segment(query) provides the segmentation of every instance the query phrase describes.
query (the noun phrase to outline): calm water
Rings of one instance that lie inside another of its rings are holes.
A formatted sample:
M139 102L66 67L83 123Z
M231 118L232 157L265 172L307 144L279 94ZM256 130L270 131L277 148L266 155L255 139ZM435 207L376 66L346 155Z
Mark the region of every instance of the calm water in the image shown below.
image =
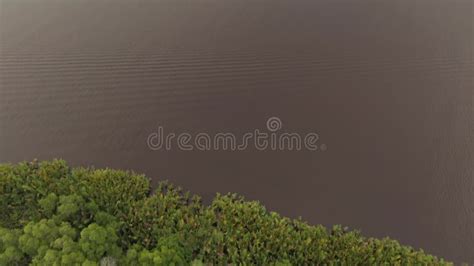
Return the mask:
M62 1L58 0L26 1L0 0L0 162L17 162L22 160L64 158L72 164L131 169L145 173L155 180L167 179L209 199L216 192L236 192L261 201L269 208L291 217L301 216L310 223L341 224L360 229L367 236L388 236L455 261L474 262L474 159L474 86L473 82L474 10L472 0L397 0L392 1L358 0L234 0ZM287 132L317 132L327 151L206 151L151 151L146 144L147 136L161 125L167 132L231 132L238 134L264 128L266 120L273 116L280 117Z

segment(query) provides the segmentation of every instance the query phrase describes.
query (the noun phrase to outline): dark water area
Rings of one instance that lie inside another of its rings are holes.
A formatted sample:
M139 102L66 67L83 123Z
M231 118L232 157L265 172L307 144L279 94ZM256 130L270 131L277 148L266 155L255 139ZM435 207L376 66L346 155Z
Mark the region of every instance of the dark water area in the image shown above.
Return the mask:
M262 202L270 209L291 217L301 217L313 224L344 224L374 238L388 236L407 244L458 262L474 262L474 106L473 60L474 40L474 2L470 0L408 0L386 1L364 0L194 0L26 1L0 0L0 162L17 162L22 160L64 158L72 165L87 165L135 170L157 180L167 179L209 199L217 192L235 192ZM162 125L167 132L231 132L239 136L257 129L265 130L268 117L278 117L282 122L281 132L318 133L327 150L278 151L250 148L242 151L150 150L146 139Z

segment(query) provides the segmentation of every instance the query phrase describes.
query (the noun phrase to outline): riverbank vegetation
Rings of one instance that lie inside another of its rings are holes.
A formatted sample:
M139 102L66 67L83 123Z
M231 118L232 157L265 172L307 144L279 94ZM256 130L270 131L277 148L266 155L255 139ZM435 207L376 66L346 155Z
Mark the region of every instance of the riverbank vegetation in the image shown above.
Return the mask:
M436 257L400 244L396 240L365 238L356 231L349 231L339 226L328 229L322 226L312 226L300 220L289 219L268 211L258 202L246 201L241 197L232 194L216 196L210 205L203 205L199 197L165 182L152 189L148 178L136 173L111 169L71 168L62 160L0 165L0 265L207 265L212 264L293 265L439 265L448 263Z

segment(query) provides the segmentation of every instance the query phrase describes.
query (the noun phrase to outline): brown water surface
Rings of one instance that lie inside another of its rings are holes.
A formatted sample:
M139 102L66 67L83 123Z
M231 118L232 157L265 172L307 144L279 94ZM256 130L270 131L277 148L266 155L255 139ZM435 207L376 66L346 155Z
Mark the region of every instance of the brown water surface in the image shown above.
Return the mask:
M292 217L300 216L314 224L342 224L362 230L365 235L379 237L388 236L455 261L474 262L474 142L473 73L474 21L473 0L306 0L108 0L53 0L33 1L0 0L0 162L61 157L76 165L133 169L157 180L168 179L209 199L216 192L236 192L261 201L270 209ZM208 151L150 150L146 144L147 136L161 125L169 132L231 132L238 134L264 128L266 120L274 115L283 121L283 130L302 133L317 132L327 151Z

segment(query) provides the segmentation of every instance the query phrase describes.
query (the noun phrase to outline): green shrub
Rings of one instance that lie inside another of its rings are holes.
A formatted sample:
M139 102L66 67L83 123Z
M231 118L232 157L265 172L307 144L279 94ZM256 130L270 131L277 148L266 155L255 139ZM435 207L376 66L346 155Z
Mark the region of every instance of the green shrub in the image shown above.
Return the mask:
M234 194L218 195L209 206L204 206L199 197L191 195L165 182L159 183L152 194L149 180L144 176L129 172L106 169L102 170L83 168L71 169L64 161L56 160L49 162L39 162L0 165L0 261L0 265L203 265L211 264L264 265L440 265L450 264L442 259L400 244L395 240L366 238L356 231L349 231L338 225L329 230L320 225L312 226L300 220L289 219L268 211L258 202L245 200Z
M78 184L77 187L81 187L79 193L95 202L100 208L102 210L114 215L121 216L127 214L130 210L130 203L146 198L150 192L150 183L149 179L142 175L139 175L132 172L107 169L100 169L98 170L82 168L73 169L71 174L73 179L77 180Z
M151 250L146 249L139 245L134 245L128 250L126 255L122 262L125 265L161 265L165 266L170 265L184 265L188 264L186 258L185 250L183 248L176 238L170 237L172 238L164 238L163 241Z
M7 265L26 264L26 260L23 255L22 251L20 249L18 241L21 231L17 229L8 229L0 227L0 265Z
M4 164L0 165L0 207L2 210L0 217L0 226L9 227L19 227L26 224L29 220L39 218L40 216L38 205L40 199L51 193L61 194L65 195L70 193L70 187L74 187L74 182L70 177L70 170L65 161L59 160L50 161L43 162L21 163L17 165Z
M147 248L151 248L157 245L162 237L166 237L173 236L183 243L186 249L191 253L196 253L205 236L206 226L202 214L204 208L199 197L195 196L190 197L189 193L183 193L180 188L177 188L165 182L161 182L157 187L154 194L141 200L130 203L130 211L124 219L126 235L130 243L138 243Z

